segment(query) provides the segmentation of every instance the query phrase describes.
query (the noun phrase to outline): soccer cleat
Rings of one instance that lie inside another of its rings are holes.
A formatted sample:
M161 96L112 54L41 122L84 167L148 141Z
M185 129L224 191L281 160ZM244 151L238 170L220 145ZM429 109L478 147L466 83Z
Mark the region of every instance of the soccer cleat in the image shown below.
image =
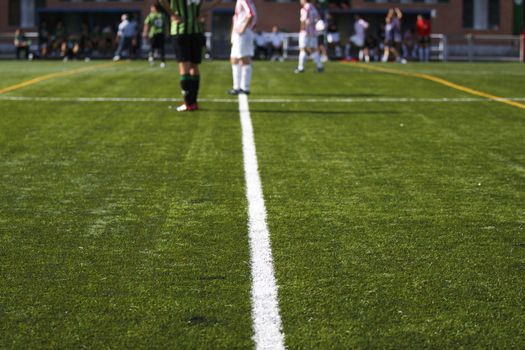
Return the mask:
M302 69L296 68L294 71L295 74L304 73L304 69Z
M120 61L120 56L116 55L118 56L114 56L113 58L113 62L114 61L117 62L115 61Z
M240 91L240 95L241 94L249 95L250 93L250 91L249 90L245 90L241 89Z
M317 71L318 73L322 73L324 71L324 67L322 66L318 67L317 66Z
M230 95L238 95L243 92L242 91L241 89L240 89L231 89L226 92Z
M177 112L187 112L194 111L198 110L198 106L195 102L195 104L188 105L184 103L185 104L183 104L176 108Z

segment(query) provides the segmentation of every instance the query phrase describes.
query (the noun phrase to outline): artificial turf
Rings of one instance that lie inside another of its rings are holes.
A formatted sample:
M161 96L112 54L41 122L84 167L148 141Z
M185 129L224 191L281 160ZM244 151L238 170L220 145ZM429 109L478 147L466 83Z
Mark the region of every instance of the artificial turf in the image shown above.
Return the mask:
M255 62L251 110L270 229L286 344L289 349L525 348L525 110L495 102L481 101L384 101L380 98L468 98L473 96L429 81L372 71L352 64L330 63L323 75L310 71L294 76L292 63ZM178 97L180 92L174 63L163 70L148 67L144 62L130 62L44 81L0 96L0 348L251 348L250 278L241 136L237 102L208 102L223 95L230 84L230 68L226 62L206 62L202 67L202 110L191 114L177 114L167 107L175 102L126 102L12 101L1 96L48 97ZM411 64L380 66L430 74L501 97L525 98L523 64ZM0 62L1 88L45 74L97 64L74 62ZM283 99L272 103L261 100Z

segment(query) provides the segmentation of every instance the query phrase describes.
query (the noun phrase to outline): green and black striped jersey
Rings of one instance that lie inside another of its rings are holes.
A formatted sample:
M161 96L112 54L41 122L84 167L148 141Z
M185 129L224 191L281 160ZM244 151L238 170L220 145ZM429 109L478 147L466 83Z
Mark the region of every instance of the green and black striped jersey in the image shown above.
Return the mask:
M201 0L171 0L171 6L178 16L182 18L183 22L178 24L172 21L171 26L171 35L190 34L194 34L203 33L203 24L199 21L200 13Z

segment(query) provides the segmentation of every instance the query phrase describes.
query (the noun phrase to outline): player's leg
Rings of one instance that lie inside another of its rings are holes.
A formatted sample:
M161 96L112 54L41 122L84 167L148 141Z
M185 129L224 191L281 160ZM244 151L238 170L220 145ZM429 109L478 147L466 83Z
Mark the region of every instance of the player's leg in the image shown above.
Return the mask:
M151 66L155 65L154 64L154 56L156 47L155 36L149 38L150 44L150 49L148 53L148 61Z
M200 72L199 67L200 61L199 63L191 62L190 65L190 103L196 110L198 107L198 94L200 87Z
M190 83L190 87L189 102L192 110L198 109L198 95L200 87L200 73L199 66L202 61L202 55L203 49L205 45L206 40L203 34L190 34L190 63L189 67Z
M420 38L419 42L419 46L418 53L419 61L421 64L424 60L424 52L425 48L424 39L422 38Z
M116 52L115 52L113 60L116 61L120 60L121 55L124 45L124 37L120 36L118 38L118 46Z
M249 94L250 92L251 80L252 72L251 57L249 56L245 56L240 59L242 75L241 73L241 81L240 88L242 93Z
M163 68L165 67L165 38L163 32L162 34L158 34L158 40L159 40L158 44L158 48L160 52L160 55L161 63L160 67Z
M430 43L431 45L430 37L425 37L425 41L424 52L425 62L427 63L429 62L430 52Z
M385 43L384 48L384 53L382 58L382 62L388 62L390 53L390 47L388 43Z
M184 103L176 109L180 112L192 111L198 108L196 104L200 78L198 66L201 62L201 51L202 47L200 43L195 43L201 38L192 34L193 35L177 35L173 37L176 56L177 57L180 79L180 85L183 97L184 97Z
M295 69L295 73L300 73L304 72L304 67L308 57L306 50L307 50L307 38L306 33L303 32L299 34L299 49L300 49L298 61L298 66L296 70Z
M232 80L233 84L232 89L228 90L228 94L233 95L238 95L241 91L242 68L241 61L241 36L237 33L232 33L231 40L232 48L231 46L230 60L232 72Z
M252 70L251 59L254 53L254 41L253 34L252 30L248 29L241 35L240 42L240 50L241 76L241 80L240 84L241 92L246 94L250 93Z
M182 109L188 109L192 103L190 93L191 95L191 84L190 67L191 63L188 61L183 61L178 63L180 82L180 86L184 101L184 104L177 109L182 112Z
M317 42L317 38L315 36L311 36L307 38L309 42L307 44L310 49L312 53L311 55L316 65L317 69L318 72L322 72L324 70L324 66L321 60L321 57L319 53Z
M232 95L236 95L240 93L241 87L242 72L242 68L240 58L234 57L233 54L233 46L232 48L232 57L230 57L230 61L232 70L232 82L233 80L232 89L228 90L228 94Z

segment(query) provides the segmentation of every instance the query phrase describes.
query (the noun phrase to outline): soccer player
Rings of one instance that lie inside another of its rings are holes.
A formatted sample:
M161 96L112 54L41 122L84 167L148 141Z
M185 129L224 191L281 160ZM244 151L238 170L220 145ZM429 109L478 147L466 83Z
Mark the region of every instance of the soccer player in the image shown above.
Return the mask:
M417 15L416 28L418 38L419 46L419 61L428 63L429 59L430 51L430 39L431 25L429 20L425 19L422 15Z
M366 31L369 27L369 23L363 19L360 15L356 14L354 17L355 22L354 23L354 29L355 33L350 40L354 47L354 54L352 57L358 57L360 61L364 61L368 63L370 61L368 49L368 45L366 45Z
M300 21L299 47L300 49L298 66L294 73L304 73L304 66L310 54L316 64L318 72L322 72L324 68L318 50L318 45L316 31L316 23L319 19L319 15L314 5L310 3L310 0L301 0Z
M161 60L160 67L163 68L165 67L165 38L164 33L165 23L165 19L164 15L160 12L157 4L150 6L150 12L144 22L143 37L149 39L151 47L150 50L148 60L151 65L154 65L154 56L156 49L160 54Z
M233 82L233 88L227 92L232 95L245 94L250 94L250 85L252 73L251 59L254 53L254 36L253 29L257 20L256 9L253 0L237 0L233 18L231 40L232 45L230 59L232 68Z
M128 14L123 14L121 17L121 23L119 24L117 37L118 36L119 43L113 59L114 61L118 61L121 59L121 55L126 51L127 51L128 58L131 58L132 50L132 41L135 33L134 28L132 24L129 20Z
M194 111L198 109L198 94L200 83L200 78L199 65L202 61L202 53L205 42L203 23L201 21L206 12L219 4L222 0L214 0L208 3L201 10L201 0L171 0L171 4L166 0L158 0L161 5L171 17L171 33L174 39L175 51L179 67L180 81L184 102L181 106L177 107L178 112Z
M29 49L30 45L29 42L22 29L18 29L15 31L14 44L16 48L16 58L17 60L21 59L23 53L25 58L28 59L29 57Z
M394 56L396 61L402 63L406 63L406 59L402 58L400 54L401 44L402 41L401 28L402 11L398 8L392 9L389 10L387 15L385 19L385 48L383 57L382 62L388 62L390 54Z

